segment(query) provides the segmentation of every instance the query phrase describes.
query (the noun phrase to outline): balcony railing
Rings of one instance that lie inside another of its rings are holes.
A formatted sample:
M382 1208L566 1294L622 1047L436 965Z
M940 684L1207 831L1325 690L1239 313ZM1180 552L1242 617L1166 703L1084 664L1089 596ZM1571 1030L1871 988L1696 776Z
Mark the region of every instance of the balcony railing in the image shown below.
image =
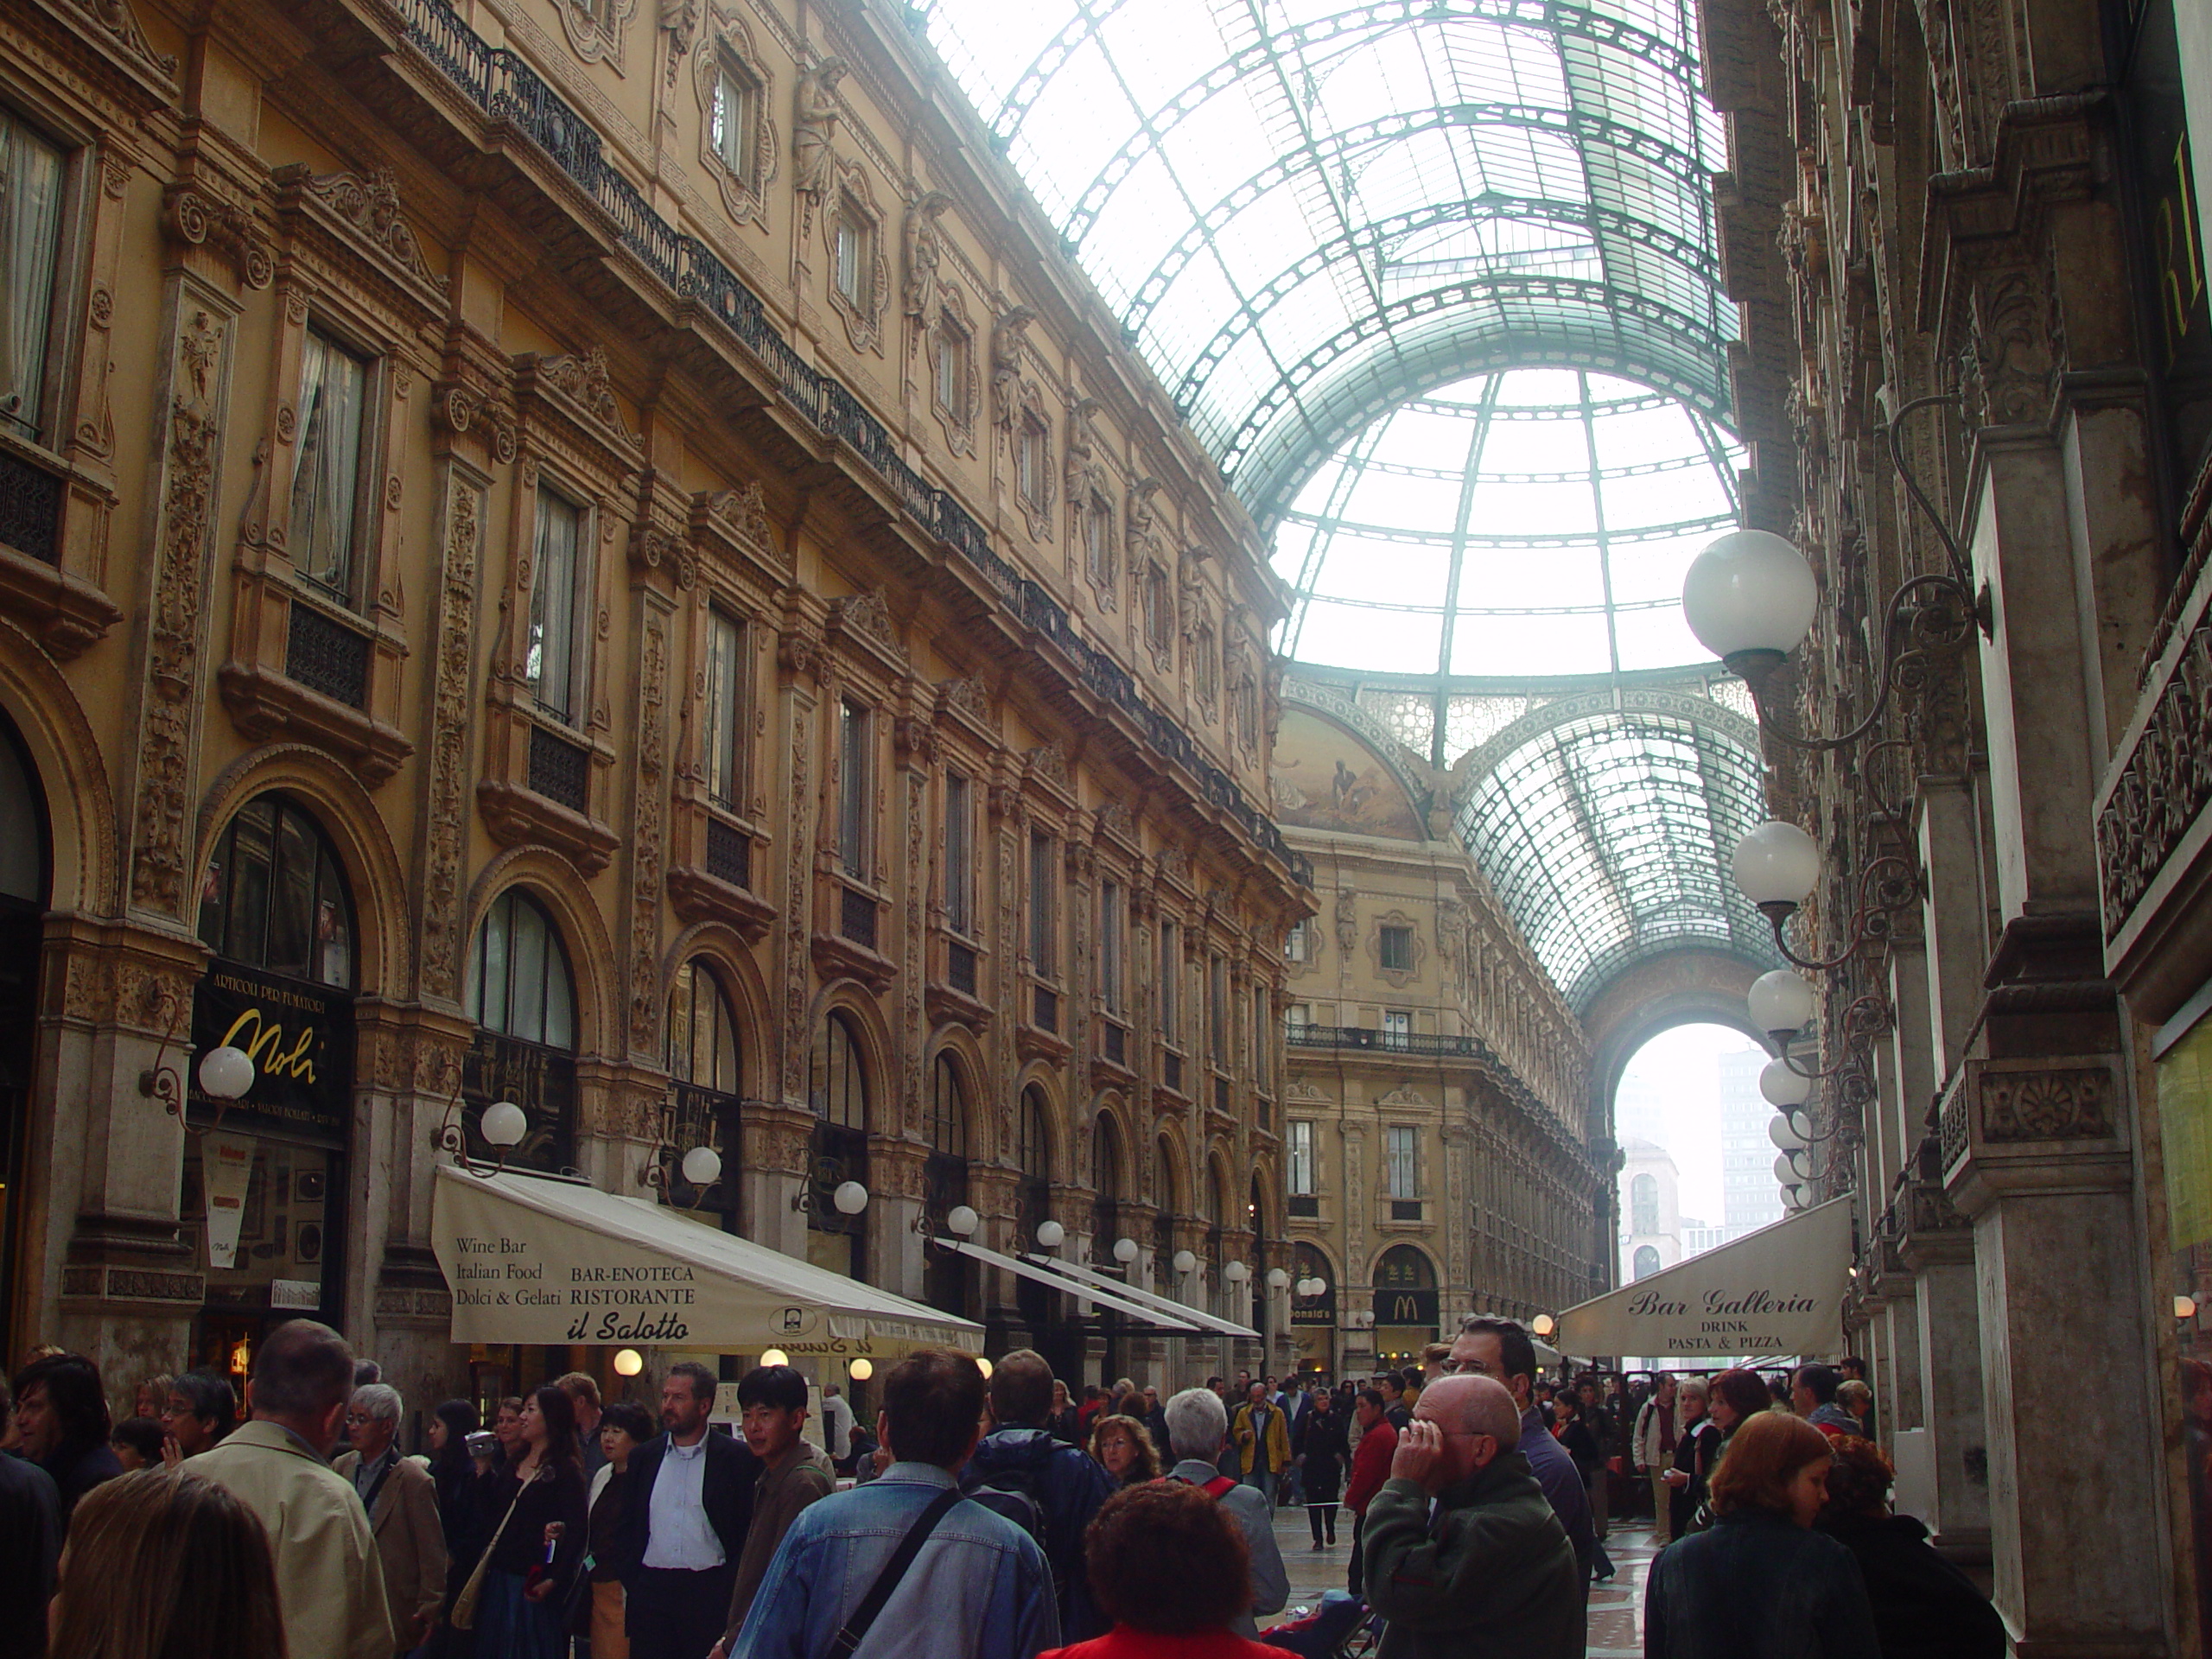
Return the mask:
M588 810L589 753L582 745L556 735L543 726L531 728L529 758L529 786L534 792L570 810L582 814Z
M869 950L877 950L877 902L872 896L849 887L841 890L842 898L840 931L845 938Z
M444 0L395 0L411 41L489 118L508 123L531 140L607 213L620 242L680 298L695 300L770 370L790 404L823 435L842 441L884 479L918 524L958 552L995 588L1024 622L1073 659L1083 683L1137 724L1152 749L1190 771L1205 798L1235 818L1247 835L1287 867L1300 887L1313 887L1312 861L1287 843L1276 824L1250 803L1235 780L1205 758L1196 741L1176 721L1146 702L1128 672L1071 628L1066 612L994 550L984 529L949 493L932 485L900 456L896 440L843 385L806 363L770 322L763 302L700 239L677 231L659 217L639 188L605 157L597 132L513 52L488 46Z
M1368 1027L1286 1025L1285 1039L1287 1048L1368 1051L1395 1055L1471 1059L1483 1062L1497 1074L1497 1085L1525 1109L1538 1115L1540 1121L1549 1121L1549 1110L1483 1039L1471 1035L1453 1036L1391 1032Z
M735 827L715 817L707 819L705 839L706 867L709 875L740 888L752 888L750 861L751 837Z

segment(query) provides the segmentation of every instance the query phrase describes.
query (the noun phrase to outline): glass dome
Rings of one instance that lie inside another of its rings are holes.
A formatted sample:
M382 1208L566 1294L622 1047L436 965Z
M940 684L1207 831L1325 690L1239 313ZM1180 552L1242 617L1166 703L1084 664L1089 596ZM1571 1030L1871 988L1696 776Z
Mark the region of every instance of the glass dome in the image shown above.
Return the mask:
M1479 375L1398 405L1334 451L1307 481L1277 526L1273 567L1294 591L1294 607L1276 641L1285 657L1319 667L1493 679L1616 674L1700 664L1708 656L1683 623L1680 596L1684 570L1709 540L1736 524L1734 480L1741 451L1708 417L1672 397L1626 381L1581 371L1524 369Z

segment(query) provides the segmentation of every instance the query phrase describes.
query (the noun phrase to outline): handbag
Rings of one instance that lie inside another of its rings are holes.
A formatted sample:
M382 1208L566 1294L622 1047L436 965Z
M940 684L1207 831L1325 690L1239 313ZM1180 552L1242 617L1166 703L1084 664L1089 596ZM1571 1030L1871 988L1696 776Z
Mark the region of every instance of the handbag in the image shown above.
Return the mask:
M850 1659L912 1563L927 1538L945 1514L963 1499L963 1494L956 1488L940 1493L919 1515L854 1614L833 1638L828 1651L837 1659Z
M518 1506L521 1496L531 1484L550 1476L550 1468L542 1465L530 1482L523 1483L470 1574L455 1599L447 1621L454 1630L473 1630L489 1560L507 1523Z

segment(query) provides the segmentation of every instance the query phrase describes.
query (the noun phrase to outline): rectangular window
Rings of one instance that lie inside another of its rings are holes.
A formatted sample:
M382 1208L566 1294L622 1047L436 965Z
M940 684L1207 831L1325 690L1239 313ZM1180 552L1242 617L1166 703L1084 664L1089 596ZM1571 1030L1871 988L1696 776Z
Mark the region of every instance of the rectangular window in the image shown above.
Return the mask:
M1226 1065L1228 1009L1227 962L1221 955L1209 957L1207 999L1208 1057L1217 1068Z
M1384 1047L1402 1049L1409 1047L1412 1031L1412 1014L1408 1011L1389 1010L1382 1014Z
M870 848L872 779L869 710L848 698L839 703L840 753L839 838L840 861L845 874L865 884L871 877Z
M972 933L974 875L972 786L969 779L959 773L947 772L944 791L944 896L947 925L953 932L965 936Z
M1057 894L1057 863L1054 842L1049 836L1033 833L1031 838L1029 881L1030 916L1029 952L1033 973L1041 979L1057 980L1056 918Z
M1271 994L1267 986L1255 986L1253 990L1251 1019L1248 1028L1253 1052L1252 1071L1255 1084L1262 1091L1270 1087L1270 1057L1276 1033L1275 1024L1269 1017Z
M537 493L535 570L524 675L541 710L564 723L575 724L582 652L577 618L583 515L580 508L543 485Z
M950 310L939 314L935 397L938 405L957 423L964 423L969 417L967 407L967 384L969 343L967 333Z
M1098 961L1103 1003L1106 1012L1118 1019L1123 1013L1123 946L1126 912L1122 890L1119 884L1109 880L1101 884L1099 907L1099 950Z
M1302 920L1292 926L1286 938L1284 955L1287 961L1294 963L1302 963L1307 961L1309 950L1306 922Z
M298 437L291 491L289 537L295 567L301 575L350 607L353 602L353 556L359 510L359 489L370 365L312 327L306 332L298 406Z
M835 282L837 291L856 308L865 311L870 308L870 296L868 292L869 257L868 251L869 227L849 202L843 203L835 232Z
M1046 449L1047 434L1043 425L1033 417L1025 418L1020 431L1017 457L1018 465L1017 486L1021 498L1034 507L1044 504L1044 484L1047 464Z
M1113 510L1103 499L1093 497L1088 505L1084 518L1087 569L1092 582L1103 584L1113 584L1116 575L1113 542Z
M0 111L0 418L26 438L40 438L56 270L59 259L66 168L65 155L4 111Z
M1285 1010L1284 1023L1286 1033L1294 1036L1307 1028L1312 1023L1311 1006L1304 1003L1294 1003L1287 1006Z
M753 145L756 120L754 100L758 93L748 79L726 63L718 68L709 116L710 141L715 156L734 177L749 185L753 177Z
M708 645L707 702L702 740L702 761L709 799L722 808L736 812L741 800L740 775L744 632L742 625L716 609L709 613Z
M1318 1192L1314 1125L1311 1121L1294 1120L1288 1123L1288 1192L1293 1197L1312 1196Z
M1418 1129L1412 1126L1392 1125L1386 1128L1388 1198L1395 1200L1416 1199L1420 1195L1418 1181Z
M1378 952L1381 969L1392 971L1411 971L1414 967L1414 930L1408 925L1383 925L1379 929Z
M1181 966L1178 925L1172 921L1161 920L1159 931L1159 967L1157 978L1160 1003L1159 1020L1160 1041L1171 1047L1180 1047L1179 1015L1179 989Z

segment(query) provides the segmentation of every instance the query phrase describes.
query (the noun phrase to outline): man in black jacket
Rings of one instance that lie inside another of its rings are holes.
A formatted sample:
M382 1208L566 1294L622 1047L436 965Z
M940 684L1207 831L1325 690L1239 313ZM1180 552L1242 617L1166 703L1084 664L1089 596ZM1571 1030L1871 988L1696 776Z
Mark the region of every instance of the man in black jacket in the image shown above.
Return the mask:
M1047 1362L1033 1350L1018 1350L1000 1359L988 1382L994 1431L981 1440L961 1474L962 1490L1028 1529L1030 1510L1042 1531L1038 1539L1052 1572L1062 1639L1072 1644L1103 1634L1109 1623L1094 1609L1083 1555L1084 1532L1115 1485L1102 1465L1085 1453L1054 1438L1045 1426L1051 1412L1054 1380Z
M633 1649L653 1659L685 1659L705 1655L722 1634L740 1555L749 1524L759 1459L736 1439L708 1428L717 1380L703 1364L686 1361L671 1367L662 1389L662 1421L667 1433L632 1453L626 1478L629 1484L622 1516L626 1559L637 1564L626 1579L626 1630Z

